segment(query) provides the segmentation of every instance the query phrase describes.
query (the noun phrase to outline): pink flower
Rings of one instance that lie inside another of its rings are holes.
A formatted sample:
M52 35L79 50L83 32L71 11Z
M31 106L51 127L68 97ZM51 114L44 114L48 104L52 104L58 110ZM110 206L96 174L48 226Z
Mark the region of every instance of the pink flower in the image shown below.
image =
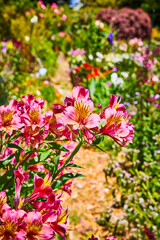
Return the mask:
M46 198L53 192L51 186L50 186L52 179L50 172L49 175L48 173L44 179L40 178L37 174L35 174L34 179L34 190L30 196L25 199L24 203L27 203L32 201L38 198Z
M40 5L43 4L43 1L39 0L41 1L38 1L38 5L39 3Z
M59 38L60 37L64 37L66 34L66 33L61 31L61 32L58 33Z
M61 18L62 21L66 21L67 19L67 15L63 14Z
M107 80L106 84L109 88L110 87L111 83L108 81Z
M24 212L26 211L20 210L8 209L8 210L4 212L1 218L0 223L0 239L4 239L7 240L12 239L21 240L25 240L25 233L23 229L21 227L23 224L23 219L26 213Z
M42 214L40 212L32 211L34 212L29 212L25 218L24 221L27 223L26 232L27 239L31 239L30 240L34 239L49 240L53 240L51 239L55 238L55 233L52 228L51 228L49 224L47 224L43 223L42 218Z
M22 123L21 125L21 120L17 113L17 102L13 100L11 101L10 101L9 105L4 105L0 106L0 131L4 131L8 133L10 135L12 134L14 130L16 130L20 129L23 125Z
M45 134L48 134L48 130L49 131L52 133L58 135L56 136L60 136L60 134L62 130L64 127L64 125L60 119L56 119L56 117L53 111L48 111L50 112L46 112L45 117L45 123L46 121L45 128Z
M61 13L56 7L54 10L55 15L56 14L60 14Z
M51 8L58 8L58 5L56 3L52 3L51 6Z
M106 120L106 124L100 130L101 133L104 134L108 135L114 139L117 143L123 146L125 146L127 142L131 142L132 144L132 141L134 133L134 128L132 123L129 123L129 120L130 116L128 116L125 108L123 104L120 104L120 99L118 102L118 98L116 96L112 95L111 96L109 103L109 107L103 110L103 113L101 114L101 118Z
M44 14L42 13L37 14L42 18L44 17Z
M73 130L81 129L83 132L84 136L87 139L92 141L94 138L94 136L89 129L94 128L98 126L100 122L100 118L98 114L96 114L92 113L93 109L93 102L90 100L85 101L81 100L82 101L76 101L74 102L74 106L70 106L66 108L63 112L62 119L65 125L71 125L73 126Z
M64 101L65 106L59 105L53 105L54 110L52 110L56 113L58 113L63 112L62 116L62 120L65 126L69 125L74 132L76 131L75 135L76 134L77 134L78 129L82 130L83 135L85 140L91 143L95 137L93 133L91 132L92 128L94 128L98 126L100 122L100 118L98 114L96 114L92 113L93 109L93 103L90 99L89 94L89 90L79 86L74 86L72 96L67 96ZM71 139L70 134L67 130L65 130L67 131L63 134L70 139Z
M25 181L26 182L29 178L29 174L25 171L23 171L21 165L20 167L19 165L18 170L14 170L15 182L15 193L14 204L15 208L17 208L19 204L20 200L20 194L21 188Z
M27 11L25 12L26 16L29 16L31 14L29 13L31 12Z

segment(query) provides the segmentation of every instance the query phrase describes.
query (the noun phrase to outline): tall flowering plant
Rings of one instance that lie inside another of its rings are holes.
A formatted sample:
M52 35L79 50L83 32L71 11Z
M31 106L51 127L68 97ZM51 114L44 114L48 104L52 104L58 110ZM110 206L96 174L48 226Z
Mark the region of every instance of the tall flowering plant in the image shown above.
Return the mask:
M64 105L57 104L53 105L53 110L44 113L43 109L45 101L40 98L36 100L33 95L23 96L21 101L17 101L13 100L7 105L0 106L0 156L1 160L0 195L0 239L15 239L19 240L28 239L51 239L55 238L57 234L66 239L66 228L68 213L61 205L61 201L62 190L71 194L71 179L77 177L81 177L81 174L72 172L72 167L80 167L74 163L73 158L83 144L90 144L95 145L97 139L104 135L108 135L112 138L119 144L123 146L128 142L132 141L134 131L133 126L129 121L129 117L124 106L116 96L112 95L108 107L98 114L93 112L94 106L90 98L88 90L82 87L74 87L72 95L65 98Z

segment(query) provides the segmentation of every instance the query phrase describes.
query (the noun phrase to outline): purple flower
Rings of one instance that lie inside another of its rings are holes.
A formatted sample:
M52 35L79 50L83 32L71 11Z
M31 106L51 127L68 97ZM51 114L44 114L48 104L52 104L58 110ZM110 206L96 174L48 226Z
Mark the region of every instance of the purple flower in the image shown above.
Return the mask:
M139 103L137 101L133 101L133 102L135 105Z
M111 45L113 44L113 40L114 34L112 32L108 34L107 39Z
M117 67L114 66L112 69L112 71L116 72L117 71Z
M95 235L92 235L91 238L87 239L90 240L97 240L99 239L93 236Z

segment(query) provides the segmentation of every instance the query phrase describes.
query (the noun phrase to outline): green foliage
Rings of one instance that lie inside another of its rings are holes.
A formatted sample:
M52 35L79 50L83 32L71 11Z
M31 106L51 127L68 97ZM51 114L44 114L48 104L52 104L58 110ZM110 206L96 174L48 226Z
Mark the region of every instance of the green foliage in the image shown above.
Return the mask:
M90 5L93 6L108 7L116 7L120 4L118 3L122 0L115 1L117 0L87 0L89 1L83 0L83 2L85 2Z

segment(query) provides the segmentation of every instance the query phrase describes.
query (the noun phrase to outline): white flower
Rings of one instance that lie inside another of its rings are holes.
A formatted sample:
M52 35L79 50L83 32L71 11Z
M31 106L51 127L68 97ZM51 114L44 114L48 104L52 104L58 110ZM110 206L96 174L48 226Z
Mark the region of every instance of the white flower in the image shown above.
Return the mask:
M25 40L28 42L30 40L29 36L25 36Z
M39 97L41 94L42 93L38 90L36 90L36 93Z
M84 58L80 55L78 55L77 58L78 61L82 61L83 59Z
M118 77L117 73L112 73L111 76L111 81L114 85L115 87L119 85L122 89L123 86L123 82L124 83L122 78Z
M97 63L98 62L101 62L103 60L99 58L96 58Z
M40 68L39 71L39 75L41 76L45 76L47 72L47 69L45 68Z
M96 54L98 58L103 59L103 54L99 52L96 53Z
M158 76L154 75L152 79L153 81L158 82L159 80Z
M91 55L90 55L87 57L91 60L93 60L93 56Z
M121 72L121 75L125 78L129 77L128 76L128 73L126 72Z
M55 35L51 35L51 40L55 40Z
M112 73L111 76L111 81L113 81L117 80L118 76L117 73Z
M139 202L140 204L144 203L144 199L143 198L139 198Z
M31 20L31 24L32 23L36 24L38 21L38 17L35 15L31 18L30 22Z

